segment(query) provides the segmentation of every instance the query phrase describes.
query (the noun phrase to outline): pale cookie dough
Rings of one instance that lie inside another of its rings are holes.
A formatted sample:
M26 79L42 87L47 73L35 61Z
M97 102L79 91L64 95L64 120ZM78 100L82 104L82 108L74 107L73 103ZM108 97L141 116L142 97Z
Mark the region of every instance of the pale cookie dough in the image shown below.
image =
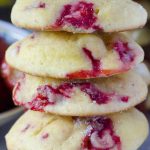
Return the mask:
M16 105L20 105L32 110L44 112L48 112L56 114L72 116L92 116L106 114L123 110L125 110L138 104L142 102L146 98L147 94L147 86L140 76L132 72L130 72L123 74L119 75L108 78L102 78L90 80L61 80L49 78L43 78L26 75L25 78L18 82L15 87L13 93L13 99Z
M122 34L117 33L109 35L110 34L74 34L63 32L55 33L57 32L43 32L33 34L9 47L6 53L6 61L13 67L19 70L33 75L40 76L59 78L68 78L72 79L83 78L105 77L124 72L134 67L142 61L144 57L144 53L141 47L133 41L128 38Z
M139 4L130 0L72 0L17 0L12 10L11 18L13 23L18 26L30 29L38 30L42 30L47 31L45 30L60 31L65 31L77 33L91 33L98 30L105 32L113 32L129 30L141 27L145 25L147 18L147 13L145 9Z

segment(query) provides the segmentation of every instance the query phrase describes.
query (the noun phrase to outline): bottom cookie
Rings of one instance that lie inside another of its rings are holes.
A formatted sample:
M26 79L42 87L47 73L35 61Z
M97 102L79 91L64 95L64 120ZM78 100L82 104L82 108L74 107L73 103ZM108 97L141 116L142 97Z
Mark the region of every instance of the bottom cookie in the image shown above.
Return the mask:
M8 150L136 150L143 142L146 138L148 134L148 123L146 119L142 113L135 109L131 109L131 110L124 112L119 113L105 116L93 117L86 118L72 117L67 117L57 116L45 113L30 111L26 112L15 124L6 136L6 141Z

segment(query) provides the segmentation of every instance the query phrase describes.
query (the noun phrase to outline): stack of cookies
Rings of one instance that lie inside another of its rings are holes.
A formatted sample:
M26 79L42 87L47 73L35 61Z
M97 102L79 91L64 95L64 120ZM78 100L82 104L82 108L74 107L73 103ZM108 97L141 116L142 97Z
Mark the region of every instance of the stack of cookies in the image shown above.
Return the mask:
M143 79L132 69L137 65L143 61L144 53L141 47L131 39L118 32L139 28L145 25L147 18L147 14L144 8L137 3L130 0L34 0L17 0L15 5L12 10L12 22L16 25L21 27L38 31L19 41L9 47L6 53L6 60L9 65L21 71L25 74L17 83L13 91L13 99L15 104L29 109L15 124L6 136L8 150L105 150L136 150L144 141L148 134L148 124L144 115L133 107L140 103L146 98L147 92L147 86Z

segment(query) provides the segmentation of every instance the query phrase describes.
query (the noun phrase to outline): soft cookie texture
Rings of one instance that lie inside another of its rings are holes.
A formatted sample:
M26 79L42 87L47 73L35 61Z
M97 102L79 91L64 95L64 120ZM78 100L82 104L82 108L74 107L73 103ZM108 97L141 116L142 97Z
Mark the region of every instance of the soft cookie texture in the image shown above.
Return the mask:
M54 115L43 113L31 111L26 112L15 124L6 136L6 139L8 150L68 150L92 150L90 149L99 150L97 149L104 150L135 150L139 148L146 138L148 134L148 123L146 119L142 113L135 109L132 109L128 111L106 116L93 117L89 118L69 117L54 116Z
M77 116L90 116L97 115L106 114L123 110L127 109L136 105L141 102L146 98L147 92L147 88L146 84L139 75L132 72L130 72L123 74L119 75L108 78L103 78L87 80L61 80L49 78L33 77L35 76L26 75L25 78L18 82L15 87L13 93L13 99L16 105L21 105L29 109L37 111L45 112L49 112L62 115Z
M117 33L109 35L107 34L74 34L62 32L57 33L55 32L44 32L40 33L35 33L9 47L6 53L6 60L10 65L19 70L33 75L49 77L60 78L68 78L73 79L82 78L105 77L124 72L132 68L143 60L144 56L144 53L141 47L133 41L127 38L122 34Z
M149 64L146 62L142 62L144 63L141 63L134 68L134 72L135 70L144 80L149 87L150 83L150 73Z
M139 4L130 0L17 0L12 10L12 16L11 14L12 21L15 25L26 28L30 29L39 30L65 31L77 33L90 33L98 30L106 32L112 32L123 31L138 28L144 26L146 22L147 18L147 13L145 9Z
M3 61L1 65L1 69L0 67L1 71L1 74L2 76L5 80L5 82L10 89L12 90L15 85L19 79L24 77L24 73L21 72L11 67L4 61Z
M147 27L144 28L135 30L123 32L125 35L131 38L139 44L139 45L144 46L148 45L150 42L150 29Z

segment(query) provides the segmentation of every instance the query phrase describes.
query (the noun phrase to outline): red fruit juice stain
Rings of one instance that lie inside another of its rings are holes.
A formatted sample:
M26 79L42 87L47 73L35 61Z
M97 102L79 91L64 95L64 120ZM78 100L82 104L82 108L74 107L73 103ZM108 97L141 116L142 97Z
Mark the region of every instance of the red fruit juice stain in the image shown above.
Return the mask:
M100 71L100 60L94 58L94 56L93 56L91 51L86 48L83 48L83 50L86 55L90 60L92 64L93 72L94 72L96 73L95 74ZM93 73L93 74L94 74L94 73Z
M112 120L108 118L104 117L96 117L89 120L88 121L88 125L86 133L86 135L83 140L82 143L81 148L82 146L82 150L113 150L113 149L117 150L121 150L121 141L119 136L117 136L114 130L114 128Z
M49 136L49 134L48 133L44 133L42 136L42 140L43 138L44 140L48 138Z
M128 64L132 63L135 59L135 54L134 54L132 49L130 48L128 43L126 42L124 42L120 40L118 40L118 41L114 43L113 48L118 54L120 59L124 64Z
M121 99L122 102L128 102L129 98L128 96L122 96Z
M99 76L99 75L101 72L101 61L98 59L94 58L94 56L93 56L91 51L86 48L84 48L82 49L84 53L91 62L92 66L92 70L83 70L76 72L68 74L67 73L67 77L71 79L76 78L82 78L95 77Z
M87 57L88 57L92 64L92 70L83 70L67 74L66 77L70 79L79 78L90 78L108 75L108 76L114 74L127 70L131 68L132 63L134 63L136 55L132 49L130 48L128 43L120 40L118 40L118 41L114 43L112 48L118 53L120 61L123 63L123 66L120 70L118 67L118 70L106 70L101 68L101 60L95 59L91 52L91 51L86 48L83 48L83 51Z
M29 102L29 106L31 110L34 110L43 111L44 107L46 107L48 105L54 105L55 103L55 96L57 93L56 89L55 89L52 87L48 85L44 85L46 86L41 86L37 89L37 93L33 99L32 102Z
M69 100L71 97L72 92L73 94L73 89L75 88L79 88L81 91L85 93L90 97L91 101L100 105L102 104L106 104L108 103L114 98L124 103L127 103L129 99L129 97L125 96L116 95L115 93L108 93L104 92L99 89L94 85L88 82L83 82L85 83L64 83L59 86L55 88L49 85L45 85L38 87L36 94L34 96L33 100L26 105L32 110L41 111L41 112L44 111L44 108L49 105L54 105L59 101L64 99L62 98L66 98Z
M96 24L97 19L96 14L94 11L94 7L93 3L89 3L84 1L81 1L75 4L72 4L64 5L64 7L60 16L56 21L54 27L61 27L66 25L70 26L71 25L76 28L80 28L85 30L92 29L93 31L98 30L102 30L102 28Z

